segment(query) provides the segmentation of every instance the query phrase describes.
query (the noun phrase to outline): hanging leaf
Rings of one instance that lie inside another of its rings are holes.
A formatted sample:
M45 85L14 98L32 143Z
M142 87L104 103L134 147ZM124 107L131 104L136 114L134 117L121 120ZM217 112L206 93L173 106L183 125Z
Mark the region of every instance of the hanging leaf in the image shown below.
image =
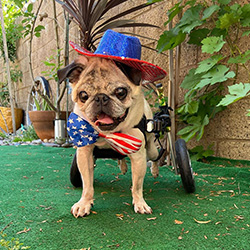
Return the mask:
M178 3L174 5L174 7L170 9L167 13L168 17L168 21L163 25L166 25L172 21L174 17L180 13L184 7L185 6L180 6L181 2L181 1L179 2Z
M246 84L240 83L239 84L235 84L231 86L228 87L229 93L229 94L225 96L217 106L228 106L228 105L233 103L245 97L250 95L250 83L244 83Z
M234 24L238 22L239 22L239 16L235 15L235 13L227 13L223 15L224 16L219 17L219 24L220 22L219 27L221 29L227 29Z
M204 74L199 74L195 72L197 70L195 69L191 69L184 79L182 83L181 82L181 87L187 90L193 89L202 79L202 75Z
M204 20L208 18L212 15L214 15L212 14L220 9L221 8L217 5L213 5L205 9L203 13L202 20Z
M231 57L228 61L228 63L236 63L236 64L240 63L244 64L250 60L250 50L249 50L244 53L240 55L235 57Z
M180 135L182 139L184 139L186 142L193 138L197 133L197 138L195 138L199 141L203 135L205 126L208 125L209 121L209 119L207 115L206 115L203 120L200 116L194 116L190 117L187 121L189 125L189 126L186 127L178 132L177 135Z
M227 5L232 1L230 0L218 0L218 2L222 5Z
M186 34L185 34L176 28L177 29L172 29L168 31L163 31L165 32L161 35L159 40L157 46L158 51L161 52L174 48L180 44L185 40Z
M240 21L243 27L250 27L250 4L246 4L240 9L242 10L241 19Z
M202 48L202 52L205 53L214 54L212 53L218 52L220 51L225 43L224 39L223 41L223 36L218 37L212 36L210 37L206 37L208 38L203 39L201 43L203 44Z
M211 85L221 82L223 82L230 78L233 78L235 75L236 74L232 71L228 72L229 68L224 65L216 65L216 67L212 68L212 69L202 76L202 81L201 79L200 83L195 86L195 89L200 89L210 84Z
M202 5L200 4L198 4L194 6L189 8L190 9L186 10L178 25L178 28L184 33L190 33L190 31L194 29L194 28L203 24L203 22L200 18L200 12L202 8Z
M198 67L195 71L195 75L196 74L207 72L213 67L221 60L223 59L223 56L221 55L213 55L213 56L200 62Z
M33 8L33 4L32 3L28 5L27 10L28 12L32 12Z
M202 45L201 41L205 38L207 37L207 36L210 32L210 30L205 28L201 28L203 29L196 29L192 31L191 32L189 36L189 40L188 43L190 44L194 44L200 46Z

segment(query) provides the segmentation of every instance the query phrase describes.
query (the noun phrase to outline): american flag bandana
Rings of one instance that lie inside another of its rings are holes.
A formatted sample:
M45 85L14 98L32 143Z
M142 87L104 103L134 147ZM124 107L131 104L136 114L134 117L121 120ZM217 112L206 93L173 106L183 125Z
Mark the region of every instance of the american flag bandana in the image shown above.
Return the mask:
M85 120L76 114L75 113L71 113L68 119L67 124L67 130L70 138L76 147L81 147L92 144L96 142L98 138L102 137L109 143L112 148L118 152L123 155L127 155L135 152L139 150L142 144L142 141L136 137L121 133L115 133L107 135L102 134L97 132L89 123L89 122Z

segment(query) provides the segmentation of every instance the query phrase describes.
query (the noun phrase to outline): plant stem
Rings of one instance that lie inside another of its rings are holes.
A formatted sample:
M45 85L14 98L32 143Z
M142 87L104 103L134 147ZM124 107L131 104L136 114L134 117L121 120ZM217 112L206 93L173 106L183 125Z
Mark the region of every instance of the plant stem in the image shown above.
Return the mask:
M31 57L32 53L32 45L34 32L36 20L37 20L38 14L40 11L43 1L44 0L41 0L39 4L38 8L36 12L35 17L33 21L32 26L30 33L29 48L29 71L33 85L35 86L34 75L32 65L32 61Z
M32 45L34 34L35 24L39 13L42 5L43 4L43 0L40 1L40 2L37 10L33 21L32 23L32 27L30 32L29 49L29 71L33 86L34 86L36 91L49 105L54 111L57 111L56 107L53 104L48 98L48 97L43 94L38 88L35 82L33 70L32 65L32 57L31 59L32 53Z
M57 62L56 60L57 68L58 68L60 64L60 54L59 49L60 51L59 38L58 25L57 18L56 7L55 0L53 0L53 11L54 19L53 17L54 23L55 34L56 42L56 49L58 54L57 57ZM61 84L57 83L57 99L59 98L60 94L60 85ZM57 103L57 109L60 110L60 107L58 107L58 101Z

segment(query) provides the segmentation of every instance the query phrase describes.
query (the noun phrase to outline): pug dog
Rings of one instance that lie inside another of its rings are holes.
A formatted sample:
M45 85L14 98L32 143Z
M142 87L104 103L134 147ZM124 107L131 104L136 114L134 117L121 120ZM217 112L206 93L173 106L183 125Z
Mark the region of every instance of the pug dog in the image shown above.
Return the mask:
M95 130L103 134L107 134L119 132L134 136L142 141L142 145L138 151L128 155L131 161L132 177L132 194L134 209L135 213L146 214L151 214L153 209L146 203L143 197L143 184L147 166L147 159L154 160L158 157L158 151L154 141L154 134L144 133L136 126L144 116L148 119L152 119L153 115L142 91L141 80L141 72L137 69L113 61L105 58L81 55L65 68L58 71L58 75L60 83L68 77L72 87L72 99L74 103L74 112L80 117L88 121ZM77 164L83 183L83 190L80 200L72 206L71 212L75 218L89 215L94 202L94 189L93 185L94 177L94 166L93 151L95 147L101 148L110 148L110 146L103 138L99 138L95 143L77 148ZM153 162L154 166L157 168L157 162ZM154 174L158 175L156 170Z

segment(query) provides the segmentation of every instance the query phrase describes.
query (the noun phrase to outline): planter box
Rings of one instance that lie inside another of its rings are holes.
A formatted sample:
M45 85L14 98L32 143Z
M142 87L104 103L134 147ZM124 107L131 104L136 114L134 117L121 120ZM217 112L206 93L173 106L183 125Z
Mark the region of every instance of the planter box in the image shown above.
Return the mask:
M10 133L13 133L12 118L11 112L11 108L7 107L0 107L1 112L0 113L0 126L7 134L7 129L4 120L5 119L6 122ZM16 129L20 128L23 120L23 110L21 109L15 108L14 111L15 111L15 115ZM2 114L4 117L4 119L3 120Z
M54 138L54 128L55 112L53 111L29 111L29 116L31 121L38 136L41 140ZM66 120L66 113L67 112L63 111L61 113L60 119L65 120Z

